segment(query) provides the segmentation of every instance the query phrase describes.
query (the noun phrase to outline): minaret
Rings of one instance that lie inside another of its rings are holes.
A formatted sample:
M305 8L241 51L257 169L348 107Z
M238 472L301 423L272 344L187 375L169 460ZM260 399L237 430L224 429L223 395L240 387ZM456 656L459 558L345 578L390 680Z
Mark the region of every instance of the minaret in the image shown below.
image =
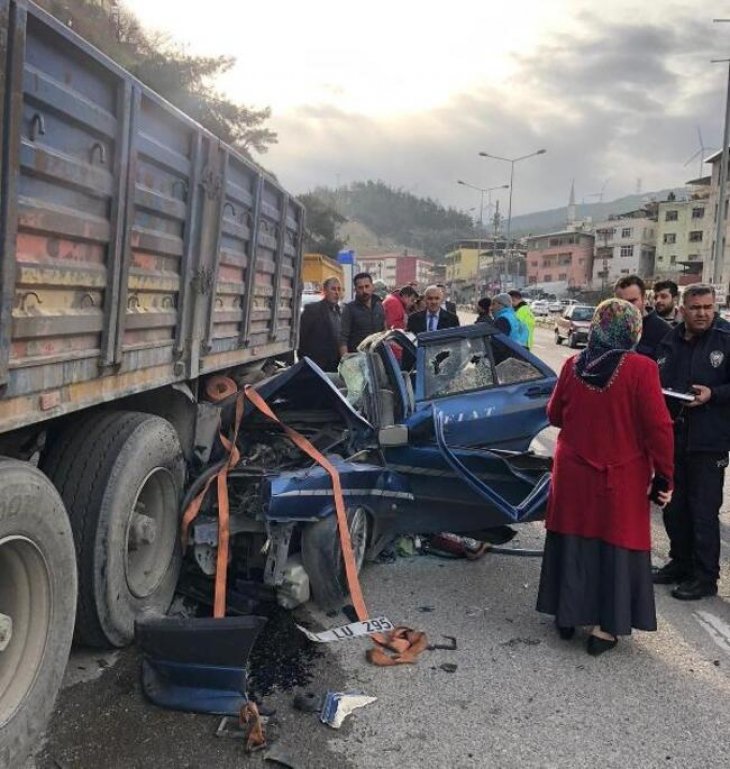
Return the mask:
M574 178L571 183L569 202L567 210L567 224L570 229L575 224L576 220L576 207L575 203L574 182Z

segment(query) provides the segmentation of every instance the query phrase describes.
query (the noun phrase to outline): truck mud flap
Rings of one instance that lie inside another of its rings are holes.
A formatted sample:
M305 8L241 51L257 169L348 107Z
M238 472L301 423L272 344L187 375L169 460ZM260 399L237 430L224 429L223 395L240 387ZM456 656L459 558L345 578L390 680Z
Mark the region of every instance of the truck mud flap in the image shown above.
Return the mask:
M550 473L545 473L540 477L531 491L518 505L513 505L490 487L467 468L449 448L446 443L444 432L444 415L434 410L433 415L434 432L437 444L445 460L458 476L462 478L472 490L500 511L509 521L518 522L530 517L542 506L546 503L550 486ZM497 458L508 464L504 458L497 453L493 453L486 450L483 452Z
M247 661L255 642L267 619L258 616L220 618L146 618L137 621L135 628L136 642L142 653L141 683L144 694L153 704L169 709L199 713L237 716L248 701L246 686L247 682Z

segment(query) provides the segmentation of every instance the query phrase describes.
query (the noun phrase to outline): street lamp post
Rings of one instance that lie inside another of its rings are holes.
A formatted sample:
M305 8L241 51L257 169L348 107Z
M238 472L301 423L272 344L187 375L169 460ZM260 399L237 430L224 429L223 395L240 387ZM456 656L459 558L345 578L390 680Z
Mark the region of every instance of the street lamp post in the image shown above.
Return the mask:
M507 260L509 260L509 253L511 241L512 194L513 192L514 167L515 163L539 155L545 154L548 150L544 149L540 149L536 151L516 158L507 158L489 153L485 152L479 152L479 156L495 159L510 163L511 166L510 175L508 211L507 237ZM510 269L507 267L508 273Z
M473 189L480 192L480 213L479 217L480 225L479 235L477 241L477 276L479 276L480 264L481 238L484 231L483 213L484 203L484 194L488 193L488 203L491 209L491 192L500 189L507 189L510 185L499 185L488 188L482 188L462 180L457 180L457 184ZM496 250L496 241L493 246Z

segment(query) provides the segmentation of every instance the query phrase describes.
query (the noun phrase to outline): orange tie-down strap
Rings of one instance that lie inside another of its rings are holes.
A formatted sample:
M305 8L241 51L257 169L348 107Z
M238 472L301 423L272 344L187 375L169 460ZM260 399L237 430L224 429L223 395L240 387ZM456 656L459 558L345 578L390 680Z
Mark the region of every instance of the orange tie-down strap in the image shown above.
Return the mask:
M236 441L246 399L264 415L279 425L294 444L327 472L331 477L340 542L348 587L358 619L363 622L369 618L357 572L347 520L339 473L332 463L302 435L281 421L251 385L246 385L237 398L233 437L230 441L221 434L221 439L229 455L229 460L218 473L217 480L219 515L219 529L215 584L214 617L225 617L225 599L229 533L228 529L229 515L227 481L228 470L239 462L240 455L236 446ZM378 646L367 653L367 658L372 664L383 666L414 663L418 655L427 648L426 634L400 625L387 633L370 636ZM202 490L191 502L183 514L182 531L182 542L186 545L189 526L197 515L213 479L211 477Z

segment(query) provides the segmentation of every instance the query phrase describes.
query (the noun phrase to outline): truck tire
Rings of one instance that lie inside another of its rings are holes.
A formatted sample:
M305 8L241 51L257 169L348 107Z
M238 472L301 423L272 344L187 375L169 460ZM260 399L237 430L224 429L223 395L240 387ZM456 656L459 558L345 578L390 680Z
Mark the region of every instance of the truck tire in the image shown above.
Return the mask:
M308 524L303 528L301 549L303 566L309 578L314 601L325 611L341 608L349 593L346 577L343 557L337 527L336 515L334 513L316 522ZM363 507L347 508L348 523L358 574L364 562L371 526L370 516Z
M33 746L37 744L53 708L67 662L73 634L77 584L76 563L70 523L58 492L44 475L28 463L0 457L0 612L3 630L0 635L0 767L20 767Z
M178 436L169 422L157 416L134 412L99 412L90 415L52 444L43 465L59 491L68 511L75 539L79 578L79 587L75 639L82 644L97 647L123 647L133 640L135 618L143 614L165 612L172 601L182 559L179 543L179 506L184 477L184 461Z

